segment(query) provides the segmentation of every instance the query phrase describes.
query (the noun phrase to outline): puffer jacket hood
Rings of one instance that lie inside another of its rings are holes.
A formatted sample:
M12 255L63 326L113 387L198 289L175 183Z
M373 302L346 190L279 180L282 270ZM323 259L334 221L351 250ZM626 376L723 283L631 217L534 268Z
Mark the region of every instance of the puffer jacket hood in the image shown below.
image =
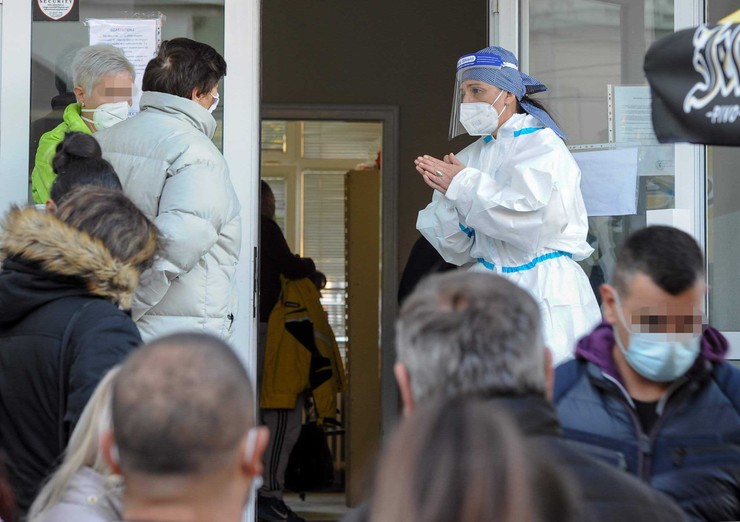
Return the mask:
M6 269L0 272L0 324L13 322L38 306L64 295L80 295L89 294L104 298L124 309L130 308L133 294L139 282L139 271L133 266L114 257L101 241L64 223L53 215L30 208L22 209L14 208L6 215L0 235L0 259Z
M197 103L189 99L174 95L160 92L148 91L141 94L140 106L142 111L158 112L189 123L202 132L211 140L214 136L217 124L210 112Z

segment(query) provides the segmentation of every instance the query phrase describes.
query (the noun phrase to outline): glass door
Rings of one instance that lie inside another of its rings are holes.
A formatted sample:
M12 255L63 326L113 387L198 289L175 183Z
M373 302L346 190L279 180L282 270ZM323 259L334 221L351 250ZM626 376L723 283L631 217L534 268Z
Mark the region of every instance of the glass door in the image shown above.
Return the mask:
M237 277L240 309L231 343L253 377L256 363L256 302L254 278L258 232L259 126L259 66L260 0L76 0L71 13L58 13L69 3L51 2L45 4L51 16L35 22L36 2L24 0L0 1L0 152L0 215L5 213L11 204L24 205L29 204L29 174L35 154L36 141L45 128L60 120L60 111L70 99L69 58L76 49L91 43L90 20L127 20L158 17L161 13L158 38L165 39L184 36L208 43L223 54L228 64L228 73L220 88L221 102L215 114L219 129L213 141L222 151L230 167L231 179L241 203L242 213L242 245ZM249 506L244 520L254 520L253 506Z
M740 359L740 319L736 311L740 305L740 289L736 283L740 256L736 232L740 226L740 187L736 167L740 159L740 149L727 147L708 147L686 144L658 145L652 136L631 131L649 123L648 106L639 104L639 96L650 96L642 68L645 52L655 40L674 31L721 19L738 8L735 0L570 0L561 2L542 0L519 0L515 9L509 6L491 19L499 25L510 24L507 30L498 30L492 25L491 40L506 47L518 49L522 68L549 86L549 91L540 95L570 138L569 145L577 160L584 151L626 151L636 146L638 155L635 211L618 215L589 216L590 240L596 252L584 265L594 288L610 277L615 259L615 250L624 236L638 228L651 224L673 225L690 233L706 248L709 289L707 310L710 324L721 330L736 347L730 351L730 358ZM619 107L629 109L620 116Z
M709 295L709 313L710 323L724 333L730 341L732 359L740 359L740 286L738 276L740 269L740 243L737 238L740 228L740 178L737 167L740 163L740 147L728 147L708 146L707 151L707 189L706 193L707 255L710 290ZM735 11L738 7L737 0L707 0L707 22L715 23Z
M498 27L513 23L519 31L492 31L492 43L518 49L521 68L548 86L547 92L536 95L548 108L569 137L568 145L583 171L582 187L589 212L589 241L595 250L593 256L582 264L595 290L612 276L616 255L615 249L626 235L649 224L670 224L686 230L703 242L702 213L697 213L697 194L703 193L703 171L695 166L701 147L659 144L653 135L650 117L650 92L642 69L645 52L655 40L693 22L696 17L692 2L681 0L567 0L560 2L545 0L520 0L515 9L498 13ZM610 192L614 194L607 205L595 205L601 190L608 201Z

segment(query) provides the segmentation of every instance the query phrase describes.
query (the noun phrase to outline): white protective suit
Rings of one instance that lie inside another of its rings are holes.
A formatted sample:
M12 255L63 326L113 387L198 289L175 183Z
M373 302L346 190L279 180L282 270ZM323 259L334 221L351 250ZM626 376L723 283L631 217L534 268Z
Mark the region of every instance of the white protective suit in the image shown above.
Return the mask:
M588 278L576 261L586 259L594 251L586 241L588 227L586 211L580 189L580 170L561 139L531 115L515 113L498 131L497 139L487 136L473 143L456 156L467 167L456 175L445 194L435 191L432 202L418 214L417 228L449 263L470 266L470 270L487 271L501 275L530 291L540 306L543 319L544 342L553 352L555 365L571 357L578 339L588 333L602 318Z

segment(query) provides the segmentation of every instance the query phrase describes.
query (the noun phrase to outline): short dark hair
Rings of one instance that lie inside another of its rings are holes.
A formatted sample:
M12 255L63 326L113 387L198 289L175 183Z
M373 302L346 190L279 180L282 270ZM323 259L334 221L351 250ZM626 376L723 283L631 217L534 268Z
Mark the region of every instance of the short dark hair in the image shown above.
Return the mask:
M620 294L625 294L629 291L628 282L635 273L640 272L648 276L659 287L666 292L675 296L691 288L699 277L705 275L704 259L700 248L695 239L685 232L669 226L650 226L634 233L627 237L618 253L613 283Z
M228 464L249 429L254 426L253 394L249 378L239 358L225 342L213 336L200 333L180 333L159 339L133 353L124 363L114 386L112 404L112 421L115 441L119 449L121 465L124 472L137 472L152 475L194 475L219 469Z
M206 44L186 38L177 38L170 40L163 41L156 57L149 61L145 70L142 82L142 90L147 91L153 91L166 93L190 99L195 88L197 94L202 94L211 91L226 74L227 66L223 57L212 47Z
M101 148L94 137L80 132L71 132L66 134L63 140L58 145L52 163L53 170L57 175L50 192L51 199L58 204L75 189L82 186L96 186L116 190L122 190L121 182L111 164L103 158Z

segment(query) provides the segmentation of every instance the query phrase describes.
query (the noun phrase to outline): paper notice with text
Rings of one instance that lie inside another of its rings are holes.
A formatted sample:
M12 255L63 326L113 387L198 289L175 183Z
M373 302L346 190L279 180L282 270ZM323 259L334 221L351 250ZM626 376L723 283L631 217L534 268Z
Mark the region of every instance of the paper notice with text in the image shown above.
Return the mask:
M130 115L136 114L139 110L139 102L143 75L147 64L156 54L161 42L162 16L154 18L89 19L86 22L89 29L89 45L100 44L109 44L121 49L134 67L136 73L134 97Z
M649 86L630 86L610 85L608 98L609 141L619 143L630 142L651 143L658 142L652 126L651 113L651 98Z

